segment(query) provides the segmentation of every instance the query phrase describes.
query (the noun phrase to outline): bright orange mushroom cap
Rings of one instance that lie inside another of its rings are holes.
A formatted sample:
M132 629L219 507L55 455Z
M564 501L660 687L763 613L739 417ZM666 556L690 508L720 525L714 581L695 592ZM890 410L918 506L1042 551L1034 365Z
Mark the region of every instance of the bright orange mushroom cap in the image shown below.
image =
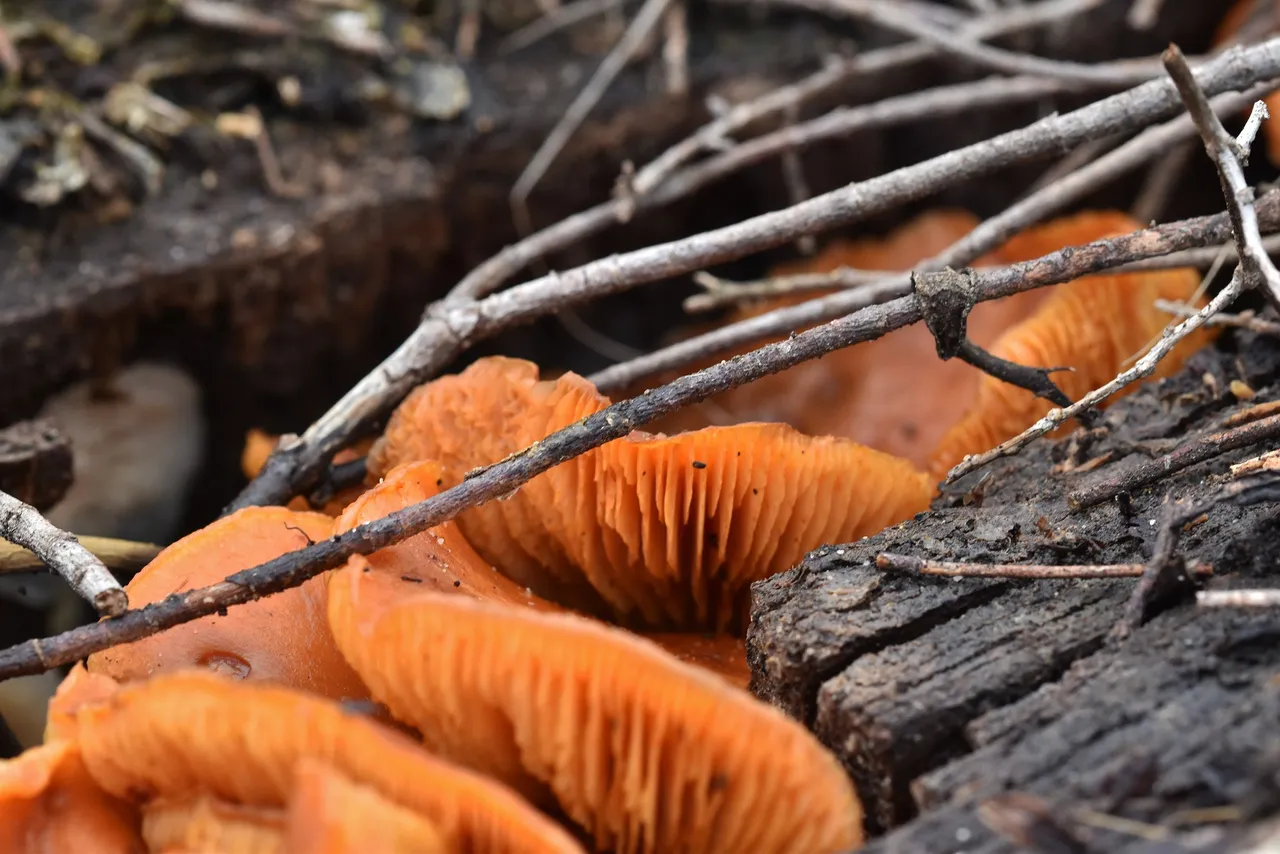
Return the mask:
M91 776L109 793L140 803L160 799L180 801L206 794L222 800L251 806L286 807L299 765L305 758L324 762L354 782L365 784L396 804L423 815L435 825L451 847L474 854L580 854L581 849L565 832L499 784L433 757L404 736L368 718L349 713L332 701L269 684L239 682L206 672L185 671L125 685L102 704L80 706L74 713L76 734Z
M468 540L499 570L543 596L588 613L606 614L623 625L720 631L743 625L749 584L792 566L805 552L826 542L848 541L875 532L926 508L933 489L927 476L902 460L841 439L805 436L782 424L746 424L667 437L637 431L536 476L510 496L466 511L457 520ZM454 484L470 469L494 462L609 404L585 379L569 373L552 382L539 382L537 367L528 362L492 357L416 389L393 416L368 459L373 474L414 459L439 459L446 484Z
M545 786L567 815L591 834L599 851L638 852L765 852L816 854L846 850L861 842L861 805L840 765L806 729L776 710L629 633L581 617L547 613L434 592L414 594L373 620L364 620L345 593L352 588L340 580L332 588L330 613L338 643L392 713L416 727L435 750L507 780L525 792ZM363 568L353 563L341 573L359 576Z
M161 800L144 807L142 834L151 852L190 851L223 854L291 854L285 841L285 815L281 809L250 806L226 802L205 793L188 800L180 801Z
M102 790L86 771L78 744L62 740L29 749L18 757L0 762L0 851L11 854L142 854L144 847L139 831L139 817L133 807Z
M151 675L194 667L217 671L234 678L271 681L336 699L368 697L363 685L334 646L325 617L327 577L319 576L295 588L226 610L226 615L212 615L171 628L155 635L94 654L88 658L88 670L124 681L144 679ZM135 576L125 588L134 607L159 601L171 594L184 592L222 581L225 577L333 535L333 519L325 515L276 507L249 507L220 519L169 546Z

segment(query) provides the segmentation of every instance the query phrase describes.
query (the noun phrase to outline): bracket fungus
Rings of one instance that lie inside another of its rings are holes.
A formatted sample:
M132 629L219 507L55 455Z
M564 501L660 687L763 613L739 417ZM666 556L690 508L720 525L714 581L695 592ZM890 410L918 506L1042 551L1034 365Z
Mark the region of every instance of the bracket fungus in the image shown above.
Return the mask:
M669 436L636 431L536 476L512 495L461 513L457 523L478 552L505 574L540 595L577 610L603 616L627 627L666 630L742 631L749 584L791 567L805 552L825 542L845 541L873 533L926 508L932 491L928 476L902 460L843 439L807 436L780 424L744 424ZM446 484L454 485L472 468L493 463L608 405L610 401L575 373L540 382L535 364L491 356L416 389L396 411L368 459L373 478L408 460L438 460Z
M861 842L862 806L841 766L802 725L715 677L684 664L645 639L576 615L547 613L437 592L414 593L372 620L361 620L339 581L332 589L331 618L339 645L396 717L416 727L432 750L493 775L540 800L552 795L564 813L590 833L598 850L629 854L762 851L813 854L848 850ZM350 577L364 574L355 561L340 572Z
M381 796L431 822L452 849L477 854L580 854L582 848L556 825L503 786L432 756L403 735L366 717L346 712L336 703L282 687L238 682L208 672L189 671L152 677L145 682L123 685L104 702L83 704L71 712L75 735L90 774L108 793L141 805L159 800L182 801L205 795L244 806L284 808L296 787L295 774L304 760L322 761L353 782L369 786Z
M336 699L368 697L366 689L335 647L325 617L327 576L321 575L300 586L226 611L226 615L210 615L129 644L120 645L88 657L88 669L126 682L154 675L197 666L236 678L272 681ZM135 607L223 580L230 575L333 535L333 519L323 514L272 507L249 507L216 521L167 547L134 577L125 589Z

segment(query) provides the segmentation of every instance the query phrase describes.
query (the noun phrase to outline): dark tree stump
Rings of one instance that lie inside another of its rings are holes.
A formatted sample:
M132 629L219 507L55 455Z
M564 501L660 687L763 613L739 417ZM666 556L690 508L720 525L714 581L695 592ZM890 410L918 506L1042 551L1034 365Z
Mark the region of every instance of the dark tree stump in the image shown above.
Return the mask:
M977 802L1011 790L1043 797L1088 851L1130 851L1141 840L1087 826L1069 817L1079 807L1146 822L1159 822L1179 811L1233 803L1247 818L1280 808L1280 791L1271 780L1280 770L1280 752L1272 752L1280 695L1271 683L1280 669L1280 615L1198 610L1183 600L1121 642L1109 637L1135 582L920 578L880 573L871 563L880 551L938 560L1047 564L1144 562L1150 555L1163 498L1204 496L1229 466L1269 448L1244 448L1191 468L1132 495L1073 514L1066 503L1067 491L1211 430L1225 415L1280 396L1280 345L1242 334L1233 354L1216 348L1197 355L1183 372L1112 406L1083 458L1113 453L1114 461L1086 475L1061 472L1072 440L1035 443L1016 458L995 463L981 496L940 498L932 512L855 544L819 549L794 570L756 585L748 644L754 691L808 724L843 761L858 785L874 832L905 825L870 848L885 851L1013 851L1013 844L985 826L975 814ZM1280 550L1276 509L1218 506L1183 536L1182 553L1216 566L1214 585L1269 584ZM1262 390L1254 402L1240 403L1225 389L1233 378Z
M73 482L73 456L70 440L49 421L39 420L20 422L0 431L0 489L40 510L50 508L63 497Z

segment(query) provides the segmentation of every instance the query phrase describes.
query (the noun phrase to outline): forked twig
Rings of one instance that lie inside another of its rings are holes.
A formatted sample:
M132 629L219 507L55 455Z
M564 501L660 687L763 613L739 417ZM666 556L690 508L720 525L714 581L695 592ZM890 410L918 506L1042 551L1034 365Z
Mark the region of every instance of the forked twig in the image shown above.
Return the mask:
M1240 259L1231 281L1198 313L1173 327L1134 365L1072 405L1052 410L1024 432L989 451L967 457L954 467L946 478L950 482L1000 457L1014 454L1032 441L1077 416L1087 407L1095 406L1120 389L1152 374L1161 360L1183 339L1206 324L1208 318L1223 310L1256 281L1266 281L1269 293L1280 294L1280 275L1263 249L1252 190L1245 184L1239 160L1241 149L1252 143L1252 136L1238 141L1228 135L1209 104L1208 99L1177 47L1172 45L1163 54L1162 59L1204 141L1206 149L1218 164L1229 216Z

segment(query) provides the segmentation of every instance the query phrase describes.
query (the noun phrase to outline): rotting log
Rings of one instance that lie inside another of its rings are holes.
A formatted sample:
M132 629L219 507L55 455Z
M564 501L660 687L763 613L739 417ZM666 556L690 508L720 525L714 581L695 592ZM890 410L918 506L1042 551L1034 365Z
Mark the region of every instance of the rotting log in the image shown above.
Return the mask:
M50 421L42 419L17 423L0 430L0 490L41 510L51 507L63 497L73 482L73 453L70 440Z
M1185 599L1159 604L1164 609L1124 642L1111 638L1134 582L939 578L882 573L872 565L877 553L893 552L935 560L1020 564L1141 563L1150 557L1163 499L1203 497L1233 464L1271 448L1239 448L1108 503L1074 512L1067 505L1068 490L1213 431L1226 416L1280 397L1280 343L1247 332L1196 355L1179 375L1140 390L1106 410L1101 429L1059 440L1037 442L1015 457L992 464L987 480L967 494L941 496L930 512L855 544L818 549L793 570L755 585L748 648L755 692L810 725L845 764L860 788L872 831L899 828L870 847L879 851L1014 851L1016 846L980 821L977 803L1010 790L1042 797L1086 851L1128 851L1154 840L1106 831L1069 817L1082 808L1155 825L1182 810L1233 805L1245 819L1280 810L1280 788L1258 782L1280 773L1280 752L1270 753L1280 702L1272 680L1280 671L1280 617L1264 612L1203 611ZM1278 556L1276 510L1262 505L1248 508L1218 506L1183 535L1181 553L1214 566L1212 585L1268 584ZM1252 401L1239 401L1228 388L1236 379L1260 391Z

